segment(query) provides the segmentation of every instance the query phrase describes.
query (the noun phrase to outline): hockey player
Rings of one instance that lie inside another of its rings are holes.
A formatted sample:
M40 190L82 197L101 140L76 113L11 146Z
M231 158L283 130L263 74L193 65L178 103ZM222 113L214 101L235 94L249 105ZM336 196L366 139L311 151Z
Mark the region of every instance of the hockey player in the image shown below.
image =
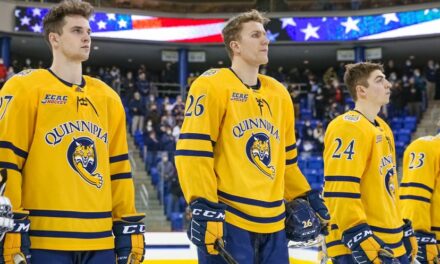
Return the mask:
M405 151L404 155L403 170L403 177L399 191L400 195L403 216L411 220L413 224L419 247L418 248L417 260L421 263L428 264L439 263L440 219L440 212L439 214L440 203L440 133L435 136L428 136L417 139L410 144Z
M397 190L398 184L395 164L395 152L393 134L388 125L377 115L381 107L389 102L391 84L387 81L381 65L367 62L347 65L344 80L349 91L355 102L355 108L345 113L331 121L325 133L324 168L325 181L324 198L332 217L330 234L326 239L327 248L329 256L333 258L335 263L390 263L397 258L402 263L408 263L407 252L411 257L411 261L415 257L416 245L410 222L403 221L398 204Z
M144 252L144 215L136 213L134 202L134 189L127 149L125 114L119 96L109 87L97 79L82 75L82 62L88 59L91 45L89 18L93 10L89 3L73 0L62 2L50 10L43 21L44 36L52 51L53 63L49 69L30 70L24 71L11 78L0 91L0 168L7 169L8 177L5 195L11 199L15 222L14 229L6 235L0 246L0 263L27 263L40 264L63 263L85 263L89 264L114 263L141 263Z
M293 105L286 88L272 78L258 74L259 66L268 63L268 47L269 43L264 26L269 20L254 10L239 15L229 20L222 32L227 52L232 61L231 68L212 69L207 71L194 81L190 89L185 110L185 118L177 146L175 158L179 179L184 195L192 210L192 219L187 235L198 248L199 263L223 263L218 253L216 243L223 244L228 252L240 263L288 263L288 254L285 230L285 210L284 199L290 201L301 196L305 197L324 222L329 219L328 212L317 192L311 192L309 184L299 169L297 163L297 151L295 142Z

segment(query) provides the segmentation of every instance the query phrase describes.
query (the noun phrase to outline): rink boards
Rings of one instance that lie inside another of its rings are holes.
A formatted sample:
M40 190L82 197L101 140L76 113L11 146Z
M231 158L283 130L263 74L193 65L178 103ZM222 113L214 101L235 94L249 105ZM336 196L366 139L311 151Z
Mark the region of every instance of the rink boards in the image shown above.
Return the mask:
M197 264L197 252L196 248L188 239L185 232L151 232L146 234L146 254L144 264ZM317 263L317 249L289 249L290 263L301 264L308 264Z

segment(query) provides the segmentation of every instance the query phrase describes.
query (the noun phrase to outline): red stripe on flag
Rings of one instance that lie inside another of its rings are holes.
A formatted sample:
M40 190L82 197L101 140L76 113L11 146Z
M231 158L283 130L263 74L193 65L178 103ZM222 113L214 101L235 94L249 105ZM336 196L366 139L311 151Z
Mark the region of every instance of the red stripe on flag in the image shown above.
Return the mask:
M224 22L226 21L223 19L193 19L173 18L155 18L151 19L136 19L132 20L133 29L159 28L162 27L174 27L189 26L206 25Z
M218 35L213 35L204 37L187 39L175 40L174 40L170 42L185 43L222 43L223 41L221 34L216 34Z

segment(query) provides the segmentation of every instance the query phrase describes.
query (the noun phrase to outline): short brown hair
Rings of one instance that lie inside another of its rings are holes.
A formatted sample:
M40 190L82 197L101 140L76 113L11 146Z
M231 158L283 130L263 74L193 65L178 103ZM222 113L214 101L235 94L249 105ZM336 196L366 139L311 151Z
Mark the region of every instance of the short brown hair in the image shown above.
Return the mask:
M49 47L51 46L49 40L49 33L54 32L62 35L62 28L66 23L64 19L67 16L74 15L78 15L83 17L89 19L93 12L93 7L90 3L77 0L65 0L51 9L48 13L43 20L44 38L49 45Z
M263 15L264 14L254 9L253 10L243 13L233 17L227 21L225 26L222 31L222 34L226 50L231 60L233 56L232 48L231 50L230 45L230 41L240 40L240 33L242 29L242 24L247 22L254 21L260 23L264 26L271 20Z
M346 70L344 76L344 82L348 90L354 101L357 101L357 97L356 88L357 85L361 85L368 88L368 79L371 73L376 70L384 71L383 65L375 63L369 62L360 62L358 63L345 65Z

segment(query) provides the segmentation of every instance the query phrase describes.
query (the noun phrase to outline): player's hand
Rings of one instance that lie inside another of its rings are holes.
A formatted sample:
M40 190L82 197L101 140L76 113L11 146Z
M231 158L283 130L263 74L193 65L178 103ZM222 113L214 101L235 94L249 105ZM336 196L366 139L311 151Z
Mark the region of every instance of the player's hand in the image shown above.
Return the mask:
M211 202L203 198L198 198L191 203L190 206L192 217L187 233L189 238L199 249L208 254L218 255L218 251L214 247L216 241L218 240L223 244L223 237L225 234L225 213L226 205Z
M436 238L434 234L429 233L420 231L416 231L415 234L418 244L418 250L416 259L421 263L426 264L431 264L440 263L439 259L439 252L437 246Z
M285 225L286 235L287 239L297 242L307 242L316 239L319 235L321 231L321 224L319 219L317 215L306 200L299 198L285 204L286 208L286 214Z
M403 240L406 251L409 258L410 263L414 263L415 259L416 258L418 249L417 240L413 230L411 221L407 219L404 219L403 232Z
M144 236L145 230L145 224L141 221L145 218L145 214L136 214L134 215L122 215L121 220L113 222L113 231L115 238L115 249L117 264L141 264L144 258L145 248L145 240Z
M12 231L8 232L1 243L0 252L0 263L12 263L29 264L31 256L30 251L30 243L29 234L30 222L28 218L30 212L26 211L22 211L18 212L13 212L14 225Z
M330 215L322 197L320 192L317 190L312 190L307 193L306 198L312 208L315 212L319 219L321 223L321 234L326 235L330 234L329 233L328 227L329 228Z
M361 263L365 264L370 263L392 263L394 257L391 249L387 247L384 242L374 235L370 228L367 224L361 224L344 231L342 238L342 242L352 251L352 256L356 264L357 263Z

